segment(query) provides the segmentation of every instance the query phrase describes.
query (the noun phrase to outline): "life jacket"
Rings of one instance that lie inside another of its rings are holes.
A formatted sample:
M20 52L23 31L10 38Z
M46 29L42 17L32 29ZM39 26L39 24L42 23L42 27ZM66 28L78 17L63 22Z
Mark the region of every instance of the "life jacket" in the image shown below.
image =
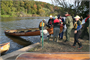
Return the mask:
M59 23L60 22L57 18L56 20L55 18L54 23Z
M76 21L74 24L74 29L77 29L77 25L78 26Z
M41 21L39 25L41 26L39 27L45 26L45 25L44 21L42 26L42 22Z

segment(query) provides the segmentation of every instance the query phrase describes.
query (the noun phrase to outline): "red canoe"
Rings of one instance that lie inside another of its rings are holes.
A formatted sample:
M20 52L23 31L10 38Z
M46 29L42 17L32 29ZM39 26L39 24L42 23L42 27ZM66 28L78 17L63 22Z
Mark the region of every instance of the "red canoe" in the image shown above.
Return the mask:
M16 57L16 60L89 60L90 59L90 55L89 52L59 52L57 53L25 53L21 54Z

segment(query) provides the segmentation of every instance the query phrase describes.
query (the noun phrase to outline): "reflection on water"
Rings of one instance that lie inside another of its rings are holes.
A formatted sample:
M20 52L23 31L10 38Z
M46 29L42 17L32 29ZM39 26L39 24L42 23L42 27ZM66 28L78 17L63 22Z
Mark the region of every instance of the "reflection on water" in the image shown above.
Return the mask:
M1 26L0 30L1 34L0 32L0 44L8 42L10 42L10 50L6 53L9 53L13 51L17 50L24 47L25 46L32 44L31 43L31 42L34 43L40 42L40 37L38 36L22 36L18 37L6 36L4 33L5 30L17 29L21 29L34 28L38 28L38 25L41 20L46 19L47 22L49 18L47 17L16 17L18 18L12 17L8 17L10 18L1 18L1 23L0 21L1 25L0 28Z

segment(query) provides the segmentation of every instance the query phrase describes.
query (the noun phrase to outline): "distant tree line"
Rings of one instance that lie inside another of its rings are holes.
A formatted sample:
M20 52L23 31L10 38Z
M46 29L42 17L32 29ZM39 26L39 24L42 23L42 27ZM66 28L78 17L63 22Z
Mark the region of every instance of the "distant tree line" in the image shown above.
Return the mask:
M54 3L52 4L51 4L44 2L37 1L31 0L7 0L9 1L5 0L1 0L3 1L0 1L1 7L0 11L1 10L0 12L2 17L4 15L14 16L12 17L26 16L49 16L51 14L54 16L59 14L63 16L65 15L63 14L67 11L68 12L73 16L77 15L77 14L81 16L86 17L86 13L89 12L89 1L76 0L72 0L75 1L73 3L73 5L70 3L65 2L67 1L64 0L50 0ZM68 2L71 1L70 2L72 1L70 0L68 0ZM55 5L56 4L58 5Z
M16 0L12 1L14 0L4 1L3 0L0 2L1 4L1 16L4 15L16 16L29 15L34 15L45 16L49 16L50 14L54 14L54 15L58 13L58 10L60 10L60 7L55 6L52 4L47 3L38 1L30 0L31 1L27 0Z

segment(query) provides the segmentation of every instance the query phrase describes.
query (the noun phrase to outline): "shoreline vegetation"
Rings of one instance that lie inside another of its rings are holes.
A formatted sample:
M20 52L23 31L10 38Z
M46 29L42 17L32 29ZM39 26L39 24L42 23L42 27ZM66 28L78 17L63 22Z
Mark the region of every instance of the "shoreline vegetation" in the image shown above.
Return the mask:
M2 2L1 6L1 10L0 14L1 12L1 17L41 17L39 16L43 17L47 16L54 15L54 16L58 14L59 10L63 7L54 6L53 4L45 3L47 2L33 1L27 1L29 0L23 1L15 1L11 0L9 1L0 1L1 4Z
M41 17L39 15L33 14L28 14L24 15L20 14L19 16L15 16L7 15L1 15L1 17Z
M90 10L88 9L89 7L89 2L87 1L84 2L84 1L79 2L75 3L74 4L74 5L67 6L67 4L68 3L63 1L62 3L58 4L62 6L54 5L54 3L52 4L44 2L32 0L28 1L30 0L24 0L26 1L22 0L18 1L20 0L15 1L11 0L9 1L0 1L1 5L1 12L0 10L1 15L0 13L1 17L34 17L38 16L45 17L46 15L46 17L51 15L55 16L59 14L63 16L64 16L65 11L66 12L68 12L72 15L70 16L74 16L78 14L79 15L83 17L83 18L86 17L86 13ZM78 6L79 7L75 6L77 8L73 8L75 4L76 6L77 4L77 3L82 3ZM85 8L88 10L84 11L84 9ZM56 1L59 2L59 1L60 0ZM66 5L62 5L65 4L66 4Z

